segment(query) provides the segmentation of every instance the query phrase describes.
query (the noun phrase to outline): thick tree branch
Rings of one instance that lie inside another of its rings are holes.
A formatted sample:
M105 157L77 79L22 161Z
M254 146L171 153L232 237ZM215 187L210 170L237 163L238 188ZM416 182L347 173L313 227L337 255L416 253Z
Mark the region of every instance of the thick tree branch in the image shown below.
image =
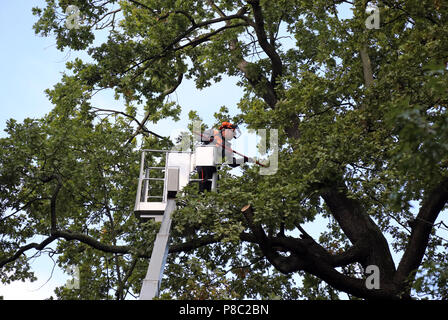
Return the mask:
M104 252L113 253L127 254L131 252L132 247L130 246L109 245L99 241L94 238L82 233L74 232L67 230L55 230L51 235L58 238L62 238L68 241L76 240L88 245L95 249L99 250Z
M196 249L200 247L215 243L217 243L221 241L222 237L218 237L214 235L207 235L209 236L204 236L199 238L191 239L193 240L183 243L177 244L170 246L169 251L169 253L188 252Z
M150 116L150 111L148 111L138 126L135 132L128 140L126 144L128 144L132 142L132 141L139 133L144 127ZM180 85L182 83L183 75L184 74L180 74L177 79L177 81L174 86L164 91L160 97L158 97L162 100L168 95L175 91Z
M411 234L407 246L397 269L395 280L401 285L406 286L408 280L412 281L413 277L411 279L407 279L420 265L427 247L431 232L434 226L434 223L440 213L448 201L448 178L446 178L432 189L427 195L423 203L415 220L413 221Z
M345 251L341 253L332 256L331 266L336 267L346 266L353 263L358 262L365 260L367 249L366 251L366 246L369 244L365 241L363 242L359 242Z
M254 237L256 242L260 248L263 253L271 264L277 269L282 272L286 274L297 270L297 268L300 268L300 262L295 255L291 256L290 258L284 257L278 254L277 249L275 249L272 242L270 238L268 238L261 225L254 222L253 210L250 205L245 205L241 210L252 233Z
M345 191L345 186L337 185L332 185L321 189L321 195L326 204L346 235L353 244L364 238L370 227L374 225L373 221L365 214L364 210L356 200L347 197Z
M241 209L246 219L253 234L253 238L248 240L259 245L263 253L276 269L284 273L289 273L302 270L314 275L325 281L334 288L353 294L359 297L379 299L384 298L392 299L396 298L394 284L389 282L382 282L382 287L378 290L374 290L368 289L365 285L365 280L361 279L352 278L337 271L334 267L343 266L361 260L365 253L365 246L355 246L342 254L332 255L319 244L306 234L303 239L298 239L286 236L281 236L268 239L261 227L253 222L253 209L248 205ZM290 252L290 256L281 256L275 251Z
M380 289L368 289L364 279L353 278L345 275L339 272L331 266L324 263L316 263L308 265L303 270L314 275L328 283L331 286L336 289L356 296L361 298L370 299L383 299L394 300L398 299L395 286L387 282L381 281Z
M370 57L369 57L367 49L367 45L363 45L363 46L360 51L360 55L362 63L365 86L368 88L369 87L373 84L373 75Z
M382 283L392 283L395 272L395 266L389 248L387 241L379 228L366 212L362 205L355 199L347 198L347 188L342 184L332 184L321 189L321 195L333 215L344 233L354 245L358 247L362 252L356 252L360 254L364 257L360 262L365 268L368 265L377 265L380 269L380 275Z
M271 60L272 66L271 85L275 87L277 78L282 75L283 71L283 64L281 59L276 50L275 46L269 43L266 33L264 25L264 19L261 6L260 5L259 0L247 1L251 6L253 10L255 22L254 28L257 36L258 41L261 47Z

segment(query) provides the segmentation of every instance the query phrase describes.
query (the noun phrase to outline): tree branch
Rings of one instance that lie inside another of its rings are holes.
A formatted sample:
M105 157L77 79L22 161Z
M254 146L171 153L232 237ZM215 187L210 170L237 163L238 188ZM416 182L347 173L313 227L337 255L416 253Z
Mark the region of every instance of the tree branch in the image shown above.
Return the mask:
M31 243L21 247L19 249L15 254L8 258L3 258L5 259L0 260L0 268L1 268L8 263L12 262L16 260L23 254L27 251L33 249L40 251L44 249L47 245L51 243L58 238L52 234L40 243Z
M146 128L146 126L142 125L140 121L139 121L133 116L121 111L109 109L105 109L94 107L96 113L97 112L107 112L116 114L120 114L131 119L131 120L135 121L140 128L146 132L155 136L161 139L168 139L168 138L161 136L153 132Z
M284 257L278 254L277 249L274 248L274 244L271 238L268 238L261 225L254 222L253 215L253 210L250 204L244 206L241 210L255 239L255 241L258 245L263 253L271 264L278 270L286 274L296 271L303 266L302 265L295 255L288 257Z
M117 300L121 300L125 298L124 292L123 292L127 281L128 281L134 270L136 266L138 259L138 257L133 257L133 258L129 267L124 277L121 281L119 281L116 293L116 296Z
M115 17L117 13L121 11L123 9L119 8L121 9L118 9L108 12L101 17L95 21L93 23L91 26L92 27L96 25L96 30L100 30L104 29L109 26L113 26L111 27L114 28L115 21ZM99 23L107 17L110 17L108 16L112 15L112 19L110 21L109 19L100 26Z
M57 197L59 193L59 192L63 185L61 176L58 174L52 174L51 176L40 178L41 182L47 183L55 179L58 181L57 185L50 200L50 228L51 232L57 229L56 205L56 203Z
M157 19L162 20L163 20L167 18L170 14L181 14L183 15L191 22L192 26L196 26L197 25L193 17L187 12L183 10L173 10L175 11L171 11L162 16L161 16Z
M373 83L373 75L370 57L369 57L367 49L367 45L363 45L363 46L360 51L360 55L362 62L364 79L365 85L368 89Z
M74 232L67 230L55 230L51 235L58 238L62 238L68 241L76 240L88 245L95 249L105 252L112 253L117 253L126 254L130 253L132 246L126 246L110 245L103 243L99 241L94 238L82 233Z
M179 47L175 47L180 41L198 29L213 24L227 21L235 19L241 19L245 20L244 16L237 14L213 19L212 19L198 23L192 26L176 37L170 44L163 48L161 53L156 55L151 56L144 59L123 71L123 74L129 71L138 67L144 63L151 60L163 57L171 50L178 51L188 46L184 45ZM220 32L233 26L226 25L226 27L219 28ZM209 40L210 36L204 38L203 43L206 39ZM191 44L198 45L198 41ZM214 32L210 35L214 35L218 32Z
M152 12L152 13L156 13L155 10L154 10L151 8L142 3L135 0L127 0L130 2L136 5L146 9Z
M402 285L406 286L408 281L412 281L413 277L409 280L408 278L420 265L427 247L431 232L434 226L434 223L440 213L448 201L448 178L446 178L426 194L428 195L423 202L416 219L413 221L411 234L407 246L397 269L395 280Z
M264 26L264 19L261 6L258 0L247 1L251 6L253 10L255 21L254 27L257 37L259 43L261 47L268 56L272 62L272 66L271 85L274 86L276 85L276 80L282 75L283 71L283 66L282 61L276 50L274 45L270 44L267 37Z
M356 252L364 258L359 262L365 267L368 265L377 265L381 270L380 275L382 283L392 283L395 272L395 265L392 258L387 241L379 228L366 212L358 200L346 197L348 190L344 184L331 184L321 189L321 195L328 207L340 226L345 235L349 238L353 245L363 252Z
M170 253L186 252L194 250L200 247L215 243L217 243L221 241L222 237L218 237L214 235L209 235L200 238L196 238L184 243L177 244L170 246L169 250L169 254Z
M243 74L250 84L254 89L263 99L271 108L275 108L277 102L277 98L275 94L274 88L265 76L259 72L255 72L250 68L255 65L245 60L240 51L238 45L238 40L239 39L235 38L229 41L229 48L231 52L233 60L237 67ZM236 15L240 17L245 20L246 24L255 27L255 23L248 18L248 17L244 15L247 11L247 7L243 7L239 9ZM225 14L212 0L208 0L209 5L215 10L222 19L228 18ZM261 83L264 89L256 89ZM230 25L228 20L225 25Z
M390 282L381 282L383 286L378 290L372 290L367 288L363 279L352 278L337 271L334 267L343 266L360 260L365 253L365 246L356 245L344 253L336 255L332 255L319 244L306 234L303 239L298 239L287 236L280 236L267 239L266 236L259 225L254 224L253 219L253 211L249 204L241 209L248 222L253 234L253 238L248 238L249 242L253 242L258 244L264 254L276 269L284 273L289 273L302 270L316 276L325 281L334 288L353 294L359 297L370 298L385 298L392 299L396 298L394 284ZM291 253L288 257L282 256L276 253L276 250Z
M148 111L143 119L138 126L134 134L130 137L126 143L127 144L128 144L135 138L145 125L148 120L150 116L150 111ZM179 87L181 83L183 78L183 74L179 74L176 84L172 87L164 91L160 97L158 98L163 101L164 97L165 97L173 92ZM158 136L164 139L168 139L160 136Z

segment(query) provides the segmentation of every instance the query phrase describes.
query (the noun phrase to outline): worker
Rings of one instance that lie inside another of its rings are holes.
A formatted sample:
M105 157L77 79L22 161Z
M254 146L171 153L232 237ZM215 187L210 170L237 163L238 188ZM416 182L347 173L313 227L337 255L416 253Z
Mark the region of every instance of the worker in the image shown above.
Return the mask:
M237 138L241 135L241 131L239 130L238 126L226 121L221 124L218 130L212 129L207 130L202 134L200 136L200 141L207 145L213 145L217 146L222 158L225 159L225 163L234 168L238 166L242 163L250 162L254 162L254 160L245 156L241 159L236 159L233 155L230 142L232 139ZM211 191L212 182L210 181L217 169L212 166L197 166L196 168L200 179L199 186L199 192L202 193L206 190Z

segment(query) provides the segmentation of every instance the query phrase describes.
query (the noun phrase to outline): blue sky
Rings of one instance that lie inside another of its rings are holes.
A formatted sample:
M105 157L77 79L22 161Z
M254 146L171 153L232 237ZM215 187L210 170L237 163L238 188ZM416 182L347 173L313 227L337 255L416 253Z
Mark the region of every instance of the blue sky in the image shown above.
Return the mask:
M1 67L0 88L1 97L0 128L4 128L6 119L13 118L21 121L26 117L40 117L50 110L51 106L42 91L49 87L57 81L60 76L59 72L64 69L63 55L55 50L51 39L42 38L35 36L32 26L34 19L31 13L32 6L43 1L17 0L19 1L3 1L0 13L0 38L4 47L0 50Z

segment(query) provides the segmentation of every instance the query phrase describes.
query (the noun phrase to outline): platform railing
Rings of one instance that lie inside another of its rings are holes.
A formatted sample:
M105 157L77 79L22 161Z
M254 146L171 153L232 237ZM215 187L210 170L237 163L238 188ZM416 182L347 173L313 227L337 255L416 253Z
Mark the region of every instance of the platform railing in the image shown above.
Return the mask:
M161 214L168 199L167 183L168 175L168 167L173 168L173 162L169 160L170 154L177 153L186 153L191 155L193 151L160 150L155 149L143 149L141 156L140 171L138 181L136 200L134 210L139 218L142 213L147 213L151 211L155 211L154 214ZM185 176L185 170L182 176L184 180L187 184L192 182L211 181L212 183L212 190L216 190L217 184L217 172L211 179L196 179L191 177L194 170L191 166L191 158L190 160L188 177ZM160 154L160 160L165 162L165 166L155 166L148 163L147 156L151 153L156 153ZM162 194L153 193L157 188L150 182L162 182L164 187L160 186L162 190ZM162 175L158 174L152 175L152 172L163 171ZM154 203L154 205L150 205L150 203Z

